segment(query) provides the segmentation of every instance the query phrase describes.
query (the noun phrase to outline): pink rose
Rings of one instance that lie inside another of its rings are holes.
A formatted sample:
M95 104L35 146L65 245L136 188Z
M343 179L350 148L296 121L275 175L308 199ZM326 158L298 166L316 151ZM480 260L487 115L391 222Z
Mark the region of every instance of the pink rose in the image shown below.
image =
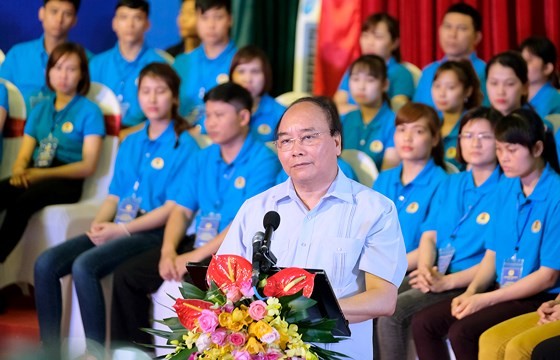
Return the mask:
M243 296L238 286L232 285L225 289L226 295L227 300L228 300L234 303L240 300Z
M240 290L244 297L249 298L253 297L254 295L254 291L252 286L252 282L249 278L249 280L243 281L241 284Z
M283 355L283 354L274 349L270 349L266 354L265 356L265 360L276 360L280 359Z
M239 347L245 344L246 340L246 338L244 334L239 332L234 332L228 336L228 339L231 344L237 347Z
M224 345L225 342L227 338L227 331L223 329L218 329L211 334L211 338L212 342L220 346Z
M280 336L277 330L273 328L271 332L268 333L263 335L260 340L265 343L267 344L271 344L278 340L280 337Z
M218 316L212 311L208 310L202 310L201 314L198 319L199 325L202 331L205 332L210 333L214 331L218 325L219 324L218 320Z
M258 321L262 320L267 313L266 304L265 302L261 300L257 300L257 301L252 302L249 307L249 314L253 320Z
M251 360L251 355L246 351L233 350L232 354L235 360Z
M199 354L198 352L196 352L192 353L189 357L188 360L196 360Z

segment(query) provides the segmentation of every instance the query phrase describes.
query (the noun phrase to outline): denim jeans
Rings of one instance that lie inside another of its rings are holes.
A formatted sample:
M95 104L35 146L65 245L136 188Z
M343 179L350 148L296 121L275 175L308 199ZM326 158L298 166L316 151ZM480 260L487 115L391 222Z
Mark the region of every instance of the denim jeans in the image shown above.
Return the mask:
M77 293L86 337L104 345L106 330L105 303L100 281L104 277L112 272L118 266L126 260L142 252L161 245L163 236L163 227L154 230L132 234L130 237L118 238L100 246L93 244L85 234L76 237L46 251L40 255L35 264L35 293L41 338L45 347L54 351L58 351L60 344L60 340L62 309L62 300L60 279L66 275L72 274Z

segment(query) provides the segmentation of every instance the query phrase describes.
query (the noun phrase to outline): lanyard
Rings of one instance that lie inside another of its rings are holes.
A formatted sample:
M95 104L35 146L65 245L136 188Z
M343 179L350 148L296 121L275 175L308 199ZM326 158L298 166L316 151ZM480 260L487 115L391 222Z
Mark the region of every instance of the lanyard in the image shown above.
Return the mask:
M519 245L523 234L525 231L527 225L531 216L532 210L533 209L532 202L529 200L522 204L520 204L518 198L516 209L517 207L517 216L515 225L516 237L516 243L514 249L514 256L516 256L519 249ZM524 220L521 228L519 228L520 220L520 213L522 209L523 205L529 206L529 211L528 209L527 215Z
M75 104L77 95L75 95L71 100L64 108L59 111L57 111L55 107L56 97L53 100L52 115L50 131L49 136L52 137L52 135L56 126L62 122L70 108Z
M221 208L223 204L223 199L228 188L228 185L230 185L236 169L236 163L235 161L229 164L227 164L221 160L220 160L218 164L218 176L215 177L216 184L215 189L219 189L215 193L216 199L214 202L214 208L215 212L220 213Z
M480 202L483 196L480 194L474 204L468 206L462 217L460 218L458 223L453 231L450 236L451 240L454 240L457 236L457 234L460 229L461 225L465 222L472 212L472 211Z

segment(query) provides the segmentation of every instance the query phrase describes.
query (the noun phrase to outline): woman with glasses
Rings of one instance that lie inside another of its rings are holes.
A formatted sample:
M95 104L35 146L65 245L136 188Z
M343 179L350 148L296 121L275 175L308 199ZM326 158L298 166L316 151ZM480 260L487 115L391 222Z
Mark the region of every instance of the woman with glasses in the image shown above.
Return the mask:
M487 108L477 108L466 113L460 121L457 160L467 166L471 170L451 175L441 183L431 203L428 216L420 228L422 232L418 249L417 269L409 274L409 284L412 288L399 294L395 313L390 317L382 317L378 319L377 328L380 339L380 349L381 359L407 359L408 333L412 318L415 313L435 303L452 298L462 293L471 281L484 254L484 245L490 235L490 225L499 207L494 196L502 178L502 173L497 163L495 151L494 127L501 115L494 110Z

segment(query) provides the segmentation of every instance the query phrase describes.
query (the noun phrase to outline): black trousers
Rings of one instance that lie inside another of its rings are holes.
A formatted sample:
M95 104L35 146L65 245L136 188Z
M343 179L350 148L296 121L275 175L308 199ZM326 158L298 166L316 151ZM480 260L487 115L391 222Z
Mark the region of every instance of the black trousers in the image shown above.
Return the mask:
M138 255L119 266L114 272L111 320L111 341L125 345L131 345L131 343L149 344L153 343L152 336L139 328L151 328L151 307L152 303L150 295L158 290L164 281L159 274L160 248L156 248ZM180 254L193 250L194 236L186 236L176 251ZM190 280L187 273L185 281Z
M80 200L84 179L49 179L29 186L29 188L20 188L10 185L9 178L0 181L0 211L6 210L6 214L3 222L0 228L0 263L3 263L18 243L24 232L30 218L34 213L49 205L74 203Z
M559 355L560 343L560 336L556 336L543 341L535 347L532 353L531 360L551 360L558 359Z

